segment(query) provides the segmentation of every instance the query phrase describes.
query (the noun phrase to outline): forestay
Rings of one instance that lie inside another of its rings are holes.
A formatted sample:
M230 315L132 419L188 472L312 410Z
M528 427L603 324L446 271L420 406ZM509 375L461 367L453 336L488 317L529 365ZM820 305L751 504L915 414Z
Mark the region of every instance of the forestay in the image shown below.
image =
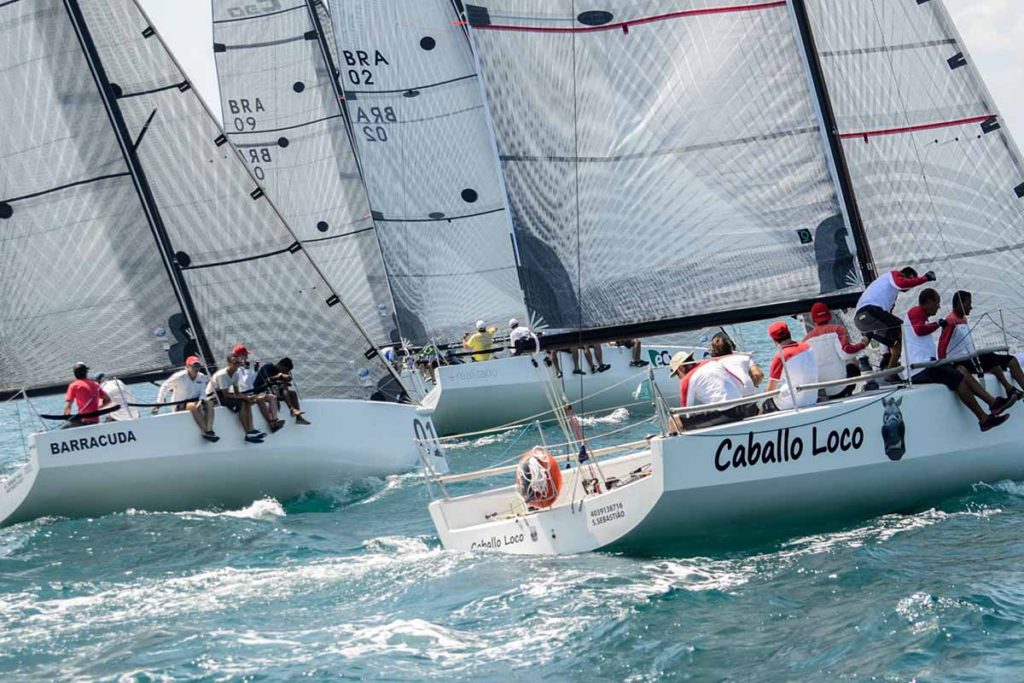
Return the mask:
M171 317L180 322L181 312L152 233L141 213L139 201L91 74L61 0L38 0L0 3L0 241L0 392L50 386L70 380L72 362L83 359L96 369L123 376L165 369L172 365L164 348Z
M511 232L471 50L450 0L345 0L331 3L338 46L338 66L359 156L403 333L421 342L426 336L453 338L479 318L502 323L512 316L524 318L526 312L517 275ZM422 323L420 330L412 329L417 319Z
M380 360L367 361L363 353L370 343L259 187L133 0L48 0L31 3L16 30L44 30L47 40L39 46L40 53L61 56L35 60L25 71L24 92L46 92L87 63L92 74L50 101L51 110L35 110L36 119L61 118L108 173L130 173L137 189L134 204L126 190L121 216L140 230L131 243L135 257L142 259L162 244L173 256L172 278L159 283L166 289L177 279L187 308L213 353L226 355L235 342L245 342L258 356L269 360L288 354L295 360L301 389L308 396L366 397L388 374ZM76 345L86 360L103 350L103 337ZM88 128L70 106L96 101ZM80 209L84 215L109 207L92 201ZM127 299L144 301L144 292L124 292ZM4 13L23 4L17 2L0 7ZM157 239L142 239L142 232L151 230Z
M243 5L234 0L213 0L214 54L217 66L224 128L263 188L267 191L293 231L377 345L398 340L393 307L366 195L352 148L342 104L337 99L323 49L329 49L329 39L318 36L322 23L313 14L313 3L300 0Z
M690 2L609 0L596 6L564 0L497 0L467 6L507 183L528 305L556 327L597 328L675 319L676 327L701 326L701 315L734 315L759 307L767 315L807 305L807 300L856 292L862 287L852 238L834 189L824 140L786 3L712 0Z
M973 290L978 347L1003 344L997 311L1003 311L1010 334L1024 327L1024 169L1019 152L941 1L807 0L808 14L865 228L880 272L909 264L936 271L946 308L955 289ZM904 309L917 301L908 295L900 304ZM994 314L982 321L983 312Z

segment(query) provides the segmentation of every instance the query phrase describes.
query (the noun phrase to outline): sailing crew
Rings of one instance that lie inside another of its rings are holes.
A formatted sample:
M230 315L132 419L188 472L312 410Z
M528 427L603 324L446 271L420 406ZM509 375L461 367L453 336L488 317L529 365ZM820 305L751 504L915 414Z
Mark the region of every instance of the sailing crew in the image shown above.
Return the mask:
M513 318L509 320L509 330L508 339L510 350L510 354L514 356L522 354L529 353L539 350L539 342L537 338L528 327L521 325L517 318Z
M731 339L723 331L713 337L709 345L709 352L711 357L717 359L734 376L740 378L743 382L743 392L745 396L753 395L763 380L764 373L749 354L736 353L735 346Z
M816 383L818 379L818 367L814 350L808 343L793 341L787 322L779 321L769 325L768 334L779 350L769 367L769 382L766 391L771 392L777 389L781 391L779 395L765 402L765 412L772 412L776 410L789 410L795 407L808 407L817 403L817 389L797 390L800 386Z
M304 425L311 425L310 421L305 418L304 413L300 408L297 392L291 388L292 381L293 361L288 357L284 357L276 363L269 363L262 365L256 375L255 386L256 391L271 393L288 406L291 414L297 424Z
M573 374L584 375L584 371L580 367L579 359L581 350L583 356L587 363L590 374L602 373L608 370L611 366L603 362L603 352L600 344L577 347L573 350L573 361L574 367Z
M131 404L136 403L136 399L128 387L120 380L114 377L107 378L105 373L100 372L95 375L95 379L107 395L120 406L118 410L106 416L107 422L135 420L140 417L139 413Z
M627 348L631 350L631 358L630 367L644 367L649 365L649 361L641 359L642 344L640 338L633 338L615 341L614 345L621 348Z
M814 350L818 368L818 381L825 382L860 376L860 369L855 356L866 348L867 342L854 343L850 341L846 327L832 317L832 313L826 304L819 301L811 307L810 316L815 326L803 337L803 342L808 343ZM843 398L851 395L856 387L855 383L850 385L826 388L825 393L830 399Z
M73 401L77 407L77 415L67 420L61 428L68 428L96 424L100 421L97 415L78 416L84 414L95 413L110 405L112 401L109 396L96 381L88 378L88 368L84 362L77 362L73 368L74 380L68 386L65 395L66 399L63 414L71 417L71 408Z
M215 392L222 406L237 413L245 434L245 441L251 443L262 443L266 434L255 429L253 424L252 411L252 405L255 401L251 395L243 393L240 385L241 377L238 371L241 366L237 356L232 354L227 357L227 366L215 372L207 386L207 396L211 396Z
M972 293L960 290L953 295L953 310L946 318L947 325L941 332L938 347L938 358L970 356L971 358L956 363L972 374L993 374L1004 389L1008 398L1014 403L1024 397L1024 393L1019 387L1024 387L1024 374L1017 358L1008 354L988 353L978 355L967 318L970 314L973 306ZM1009 370L1018 386L1013 386L1007 379L1006 374Z
M740 399L746 396L746 383L743 377L735 373L722 358L708 358L696 363L692 352L678 352L670 359L670 376L680 377L680 402L683 407L715 404ZM751 404L684 417L673 418L673 433L680 433L687 429L696 429L735 422L756 414L756 407Z
M242 392L251 395L254 404L256 405L272 433L281 429L285 424L284 420L279 419L278 412L278 400L276 396L262 391L255 391L256 372L251 368L249 358L250 354L245 344L236 344L231 353L238 358L240 365L238 372L240 377L239 384Z
M174 373L161 384L156 401L158 403L167 403L168 394L176 412L186 410L190 412L204 439L211 442L218 442L220 437L213 431L215 415L213 400L209 398L203 398L204 392L208 387L208 377L202 371L202 364L199 357L193 355L186 359L185 368ZM154 406L151 411L154 415L159 413L161 406Z
M493 334L496 328L488 328L484 320L478 320L476 323L476 331L474 334L464 333L462 343L463 348L476 352L472 356L473 361L480 362L489 360L493 357L493 353L488 351L493 347Z
M1008 398L996 398L989 394L981 384L963 368L950 365L932 366L911 375L912 384L942 384L955 393L968 409L977 417L981 431L987 431L1005 422L1010 417L1002 412L1012 403ZM938 313L941 302L939 292L928 287L920 292L918 305L909 310L905 318L906 364L909 372L913 372L913 365L934 362L937 356L937 349L933 334L936 330L950 326L946 319L942 319L935 323L929 323L928 319ZM981 398L990 408L990 414L986 414L974 397Z
M916 270L910 267L906 267L899 271L895 270L880 276L867 287L860 297L856 305L855 324L869 342L874 339L889 348L890 355L887 367L891 368L897 365L901 357L901 339L902 321L892 313L899 293L935 280L936 276L933 271L929 271L923 276L918 276Z

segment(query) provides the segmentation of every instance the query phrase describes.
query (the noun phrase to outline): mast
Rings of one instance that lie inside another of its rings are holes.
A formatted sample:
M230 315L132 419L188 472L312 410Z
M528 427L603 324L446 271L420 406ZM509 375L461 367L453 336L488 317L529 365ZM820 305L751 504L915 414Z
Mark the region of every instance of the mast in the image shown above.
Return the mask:
M804 49L804 56L831 154L831 158L839 188L839 193L844 203L858 255L858 259L865 286L877 278L877 269L872 255L853 186L851 175L839 135L835 116L804 0L791 0L790 5L801 43Z
M215 359L204 332L199 322L194 303L174 256L174 252L152 193L112 87L108 79L92 37L77 0L64 0L64 4L109 117L129 172L157 244L179 303L195 336L200 352L208 365L213 364Z

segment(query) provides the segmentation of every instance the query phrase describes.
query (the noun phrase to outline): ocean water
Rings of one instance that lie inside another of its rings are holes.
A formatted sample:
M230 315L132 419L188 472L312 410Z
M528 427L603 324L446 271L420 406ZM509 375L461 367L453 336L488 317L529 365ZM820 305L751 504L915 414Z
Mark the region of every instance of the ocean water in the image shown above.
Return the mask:
M44 519L0 529L0 681L73 680L150 681L173 680L241 681L377 679L396 680L780 681L845 680L916 681L1024 681L1024 484L977 485L972 492L916 514L887 516L829 531L731 552L639 558L603 553L553 558L534 558L444 551L427 515L428 491L421 476L413 473L337 486L290 501L258 500L241 509L160 513L129 511L92 519ZM514 457L537 441L534 433L508 432L455 445L448 451L456 472L489 465ZM26 405L0 405L0 470L9 471L22 454L18 426L29 423ZM642 417L622 412L585 420L594 442L641 436L654 430ZM59 398L36 401L41 410L59 409ZM456 488L459 493L488 485L476 481Z

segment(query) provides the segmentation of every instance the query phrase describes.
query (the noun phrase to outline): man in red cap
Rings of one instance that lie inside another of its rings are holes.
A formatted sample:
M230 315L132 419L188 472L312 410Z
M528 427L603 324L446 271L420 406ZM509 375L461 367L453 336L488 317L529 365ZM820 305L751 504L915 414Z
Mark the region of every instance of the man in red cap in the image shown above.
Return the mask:
M212 400L203 397L209 378L201 372L202 364L198 356L190 356L186 360L184 369L173 374L160 386L156 402L166 404L168 393L175 411L188 410L199 428L202 438L212 443L220 440L213 430L215 414ZM157 414L160 409L158 405L152 408L152 414Z
M251 369L249 358L250 352L244 344L236 344L231 353L238 359L240 366L238 371L240 390L252 395L252 401L258 408L272 433L281 429L285 424L284 420L280 419L278 413L279 404L277 397L264 391L255 391L257 372Z
M769 335L779 349L770 366L767 391L782 390L779 395L765 403L766 413L776 410L788 410L798 406L806 407L816 404L818 390L810 390L796 391L797 387L818 382L818 368L813 348L807 342L797 342L792 339L787 323L780 321L771 324L768 329Z
M846 327L834 319L828 307L824 302L816 302L811 309L811 318L815 326L805 336L803 340L813 348L818 368L818 381L822 382L856 377L861 373L854 357L867 346L867 342L855 343L850 342ZM842 398L853 393L856 385L849 385L826 389L826 394L831 398Z

